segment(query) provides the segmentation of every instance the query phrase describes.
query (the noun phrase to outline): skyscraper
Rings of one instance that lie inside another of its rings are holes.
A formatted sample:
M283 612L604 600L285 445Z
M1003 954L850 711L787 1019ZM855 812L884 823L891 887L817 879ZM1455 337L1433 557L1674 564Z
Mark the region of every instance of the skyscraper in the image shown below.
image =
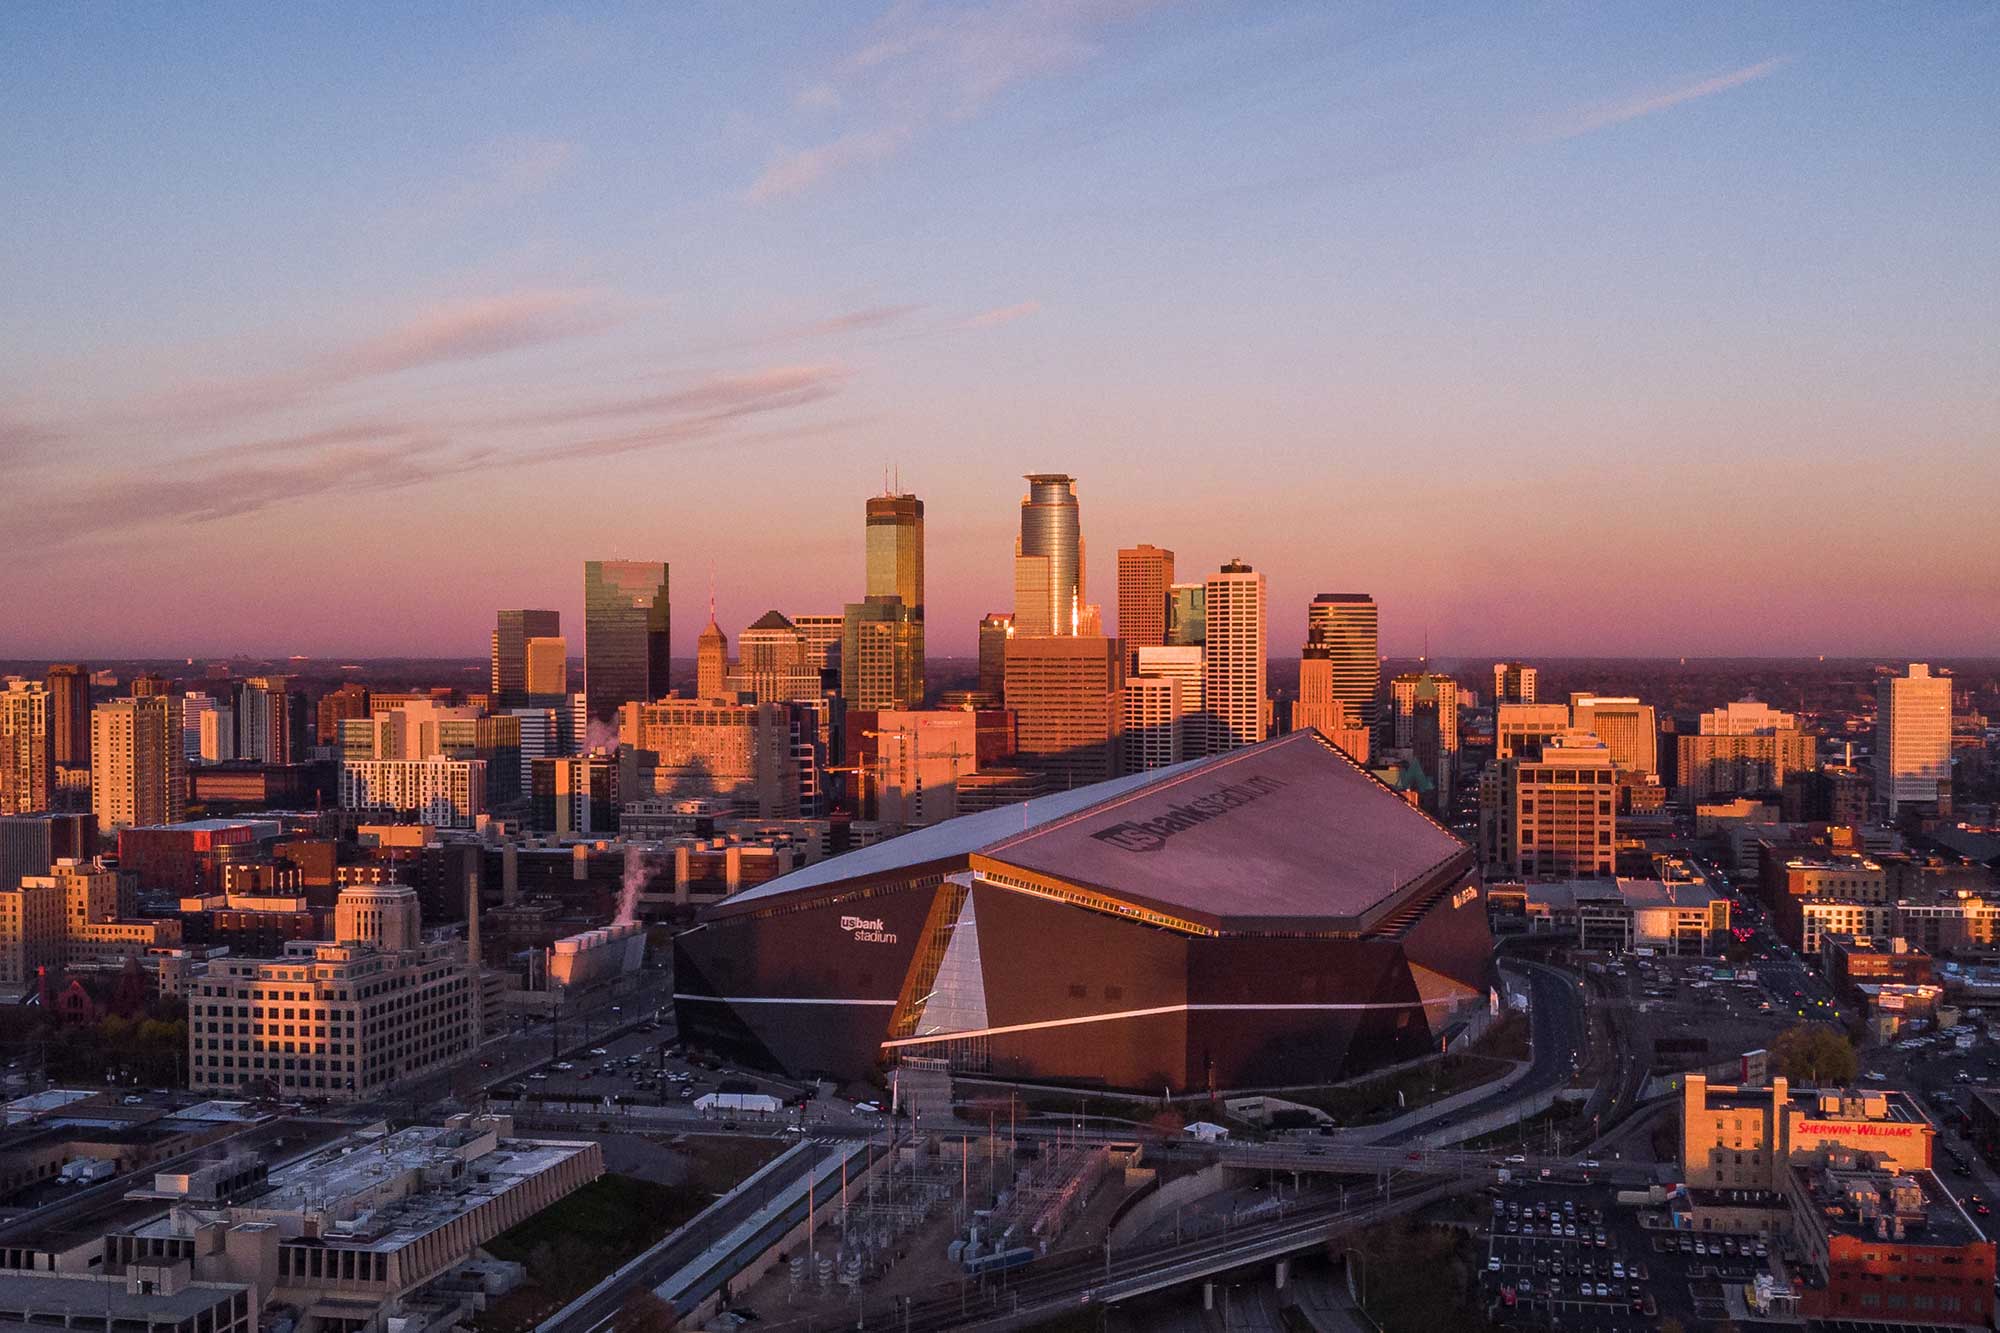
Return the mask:
M1652 776L1658 773L1656 714L1652 706L1641 703L1637 698L1596 696L1585 692L1573 692L1571 696L1571 724L1573 728L1593 732L1605 744L1620 775Z
M978 689L995 699L1004 701L1006 644L1014 632L1014 620L1010 613L989 613L982 618L979 626L978 649L979 672L978 677Z
M1322 593L1315 597L1308 610L1308 641L1322 644L1330 655L1333 696L1344 705L1349 722L1375 731L1380 720L1377 696L1380 688L1380 666L1377 607L1371 596L1361 593Z
M91 791L93 811L100 831L177 822L183 818L186 796L186 768L178 707L166 695L112 700L93 709Z
M1458 750L1458 688L1455 679L1434 672L1401 675L1392 680L1393 742L1397 748L1411 752L1418 766L1433 781L1428 807L1434 814L1449 811L1455 784Z
M50 810L53 804L55 776L52 693L43 683L10 676L0 697L0 815L18 815Z
M238 756L270 764L288 764L303 761L303 700L291 690L291 678L287 676L250 677L240 686L236 702L236 750Z
M1206 639L1203 657L1204 680L1203 710L1212 721L1211 754L1260 742L1266 738L1266 578L1241 561L1231 561L1205 579Z
M773 609L743 631L738 640L739 661L728 685L731 692L750 692L759 703L821 700L824 687L820 669L811 665L806 637L793 621Z
M1016 753L1019 764L1046 775L1052 789L1066 789L1108 779L1118 774L1121 758L1123 659L1117 640L1102 637L1017 635L1006 644L1006 697L1016 719Z
M1480 785L1480 838L1488 873L1526 878L1562 878L1612 876L1616 868L1616 768L1610 752L1594 734L1574 730L1555 734L1534 754L1500 759L1487 768Z
M1139 678L1172 680L1177 686L1174 702L1179 711L1177 717L1178 739L1174 748L1180 759L1205 757L1212 739L1212 721L1204 708L1204 681L1203 650L1199 646L1170 644L1156 647L1144 647L1137 650L1135 668ZM1156 697L1136 707L1145 712L1157 708L1160 700ZM1142 747L1143 751L1157 758L1158 746ZM1127 707L1128 720L1133 714L1133 707Z
M533 707L553 707L551 702L567 693L567 645L564 637L557 635L531 637L525 643L525 692Z
M1170 645L1199 646L1205 642L1205 584L1195 583L1173 583L1168 590L1168 611L1165 642Z
M91 727L90 672L86 664L53 664L48 671L46 683L51 696L51 718L50 723L55 765L87 769L90 762Z
M1537 668L1518 662L1502 662L1493 664L1493 702L1496 706L1504 704L1532 704L1536 703Z
M723 697L727 686L728 668L728 643L726 635L716 621L711 606L711 619L697 638L697 682L696 697L705 700L717 700Z
M1129 657L1142 647L1161 646L1167 643L1169 593L1174 577L1174 552L1146 544L1118 550L1117 631Z
M1873 750L1876 796L1890 818L1895 818L1905 804L1934 805L1948 797L1950 777L1952 694L1950 677L1933 675L1927 663L1912 663L1904 676L1883 677L1877 684L1877 715Z
M925 594L924 557L924 504L915 494L887 494L868 498L865 508L865 596L897 596L921 618Z
M560 636L560 615L556 610L499 610L491 644L490 685L494 708L509 708L523 704L530 692L527 682L527 644L530 639Z
M895 678L908 682L902 694L911 701L893 707L920 708L926 688L924 621L924 503L913 494L871 496L865 507L865 602L881 605L880 599L895 598L903 608L902 627L891 636L905 660L894 665ZM851 707L885 706L854 704L850 698Z
M1029 492L1021 502L1020 531L1016 546L1014 622L1017 634L1028 637L1075 634L1084 616L1085 585L1083 567L1084 550L1074 479L1066 474L1028 474Z
M870 596L846 607L840 662L842 694L849 709L915 709L923 707L922 648L922 625L897 595Z
M585 562L585 689L590 719L601 724L615 724L619 709L628 702L649 702L669 693L670 641L669 566L663 562L613 560Z

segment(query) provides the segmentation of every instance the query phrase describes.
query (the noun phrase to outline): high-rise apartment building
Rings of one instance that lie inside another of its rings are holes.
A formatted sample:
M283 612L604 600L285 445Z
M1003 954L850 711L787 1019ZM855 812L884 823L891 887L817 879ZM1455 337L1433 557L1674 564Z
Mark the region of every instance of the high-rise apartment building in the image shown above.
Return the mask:
M725 694L729 672L728 639L715 619L712 607L711 618L698 637L696 654L697 672L696 698L706 700L720 700Z
M90 764L91 722L90 671L86 664L54 664L48 670L46 682L51 698L51 733L55 765L87 770Z
M1122 727L1123 655L1117 640L1103 637L1017 635L1007 644L1005 688L1008 707L1015 713L1017 763L1044 774L1052 791L1081 786L1116 776L1120 768L1119 738Z
M1731 701L1723 707L1703 713L1699 720L1699 734L1715 736L1744 736L1799 729L1796 715L1773 709L1764 702L1751 700Z
M423 759L347 760L342 763L339 778L339 804L345 810L399 817L444 828L474 828L486 810L486 760L434 757ZM512 762L518 776L518 751Z
M1559 879L1615 875L1617 768L1607 745L1590 733L1572 730L1552 736L1533 757L1517 756L1491 764L1481 780L1480 824L1481 844L1489 875Z
M1197 645L1170 645L1140 648L1136 655L1136 670L1139 677L1172 680L1176 686L1173 699L1178 734L1171 748L1185 760L1204 757L1212 740L1213 725L1204 705L1204 683L1203 649ZM1161 701L1156 693L1146 704L1147 709L1156 708ZM1149 743L1148 753L1157 755L1160 748ZM1133 711L1128 707L1125 713L1129 719Z
M978 689L995 700L1004 702L1006 645L1015 632L1012 614L995 612L986 614L980 622L978 634Z
M1211 738L1206 751L1212 754L1260 742L1266 738L1267 609L1265 576L1241 561L1231 561L1205 579L1206 629L1203 657L1203 710L1210 722Z
M198 719L199 733L199 758L204 763L217 763L236 758L235 731L235 710L224 701L218 701L218 707L201 712Z
M620 760L613 755L578 755L537 760L531 771L530 826L537 831L563 837L600 836L618 832L622 805Z
M1186 646L1201 646L1205 641L1205 583L1174 583L1169 587L1166 638L1167 645Z
M1142 647L1166 645L1170 592L1174 582L1174 552L1147 544L1118 550L1117 631L1129 656Z
M1698 733L1675 737L1675 768L1678 797L1689 807L1721 797L1782 792L1790 775L1813 768L1817 762L1817 738L1800 728L1796 715L1772 709L1765 703L1745 700L1733 702L1701 715Z
M525 643L525 689L528 702L534 706L547 707L568 693L567 640L559 635L530 637ZM495 707L504 706L496 702Z
M9 676L0 695L0 815L26 814L49 810L53 805L56 766L53 730L52 692L42 683Z
M415 890L399 885L368 885L343 889L336 910L336 942L301 948L275 959L225 958L211 961L207 974L189 987L189 1087L199 1093L227 1096L264 1083L283 1096L349 1101L377 1097L401 1082L448 1067L471 1054L477 1045L481 999L477 967L467 961L463 940L422 940Z
M585 691L590 719L602 724L614 724L620 709L630 702L649 702L669 693L670 641L669 566L663 562L613 560L585 562Z
M180 822L184 818L187 787L186 765L177 704L165 695L108 701L92 709L91 780L92 809L100 830L107 833L121 828Z
M1631 697L1606 697L1577 691L1571 695L1571 727L1594 733L1604 742L1618 771L1626 775L1656 776L1658 772L1656 716L1653 707Z
M1520 662L1503 662L1493 664L1493 701L1495 705L1510 704L1536 704L1537 668Z
M561 634L559 612L552 610L504 609L497 612L497 625L492 635L489 680L493 707L511 707L524 704L531 692L528 685L527 645L530 639L555 637Z
M42 968L59 968L63 959L65 894L49 877L38 875L22 877L15 885L0 887L0 993L17 998L35 985Z
M557 709L552 707L527 707L508 710L518 720L520 761L518 791L530 795L535 761L562 757L561 730Z
M242 682L236 697L236 756L268 764L289 764L304 761L303 700L292 688L289 676L252 677Z
M1886 676L1877 683L1877 711L1873 753L1876 799L1893 820L1905 805L1933 806L1948 803L1951 768L1952 683L1950 677L1933 675L1927 663L1912 663L1904 676Z
M1140 675L1128 676L1123 689L1123 734L1121 740L1124 772L1133 773L1164 767L1188 759L1183 740L1187 730L1182 681L1171 676Z
M863 602L847 604L841 655L841 687L847 708L869 710L921 708L923 701L923 625L897 595L870 595Z
M316 738L320 745L333 745L339 741L341 723L346 720L367 717L371 710L371 692L366 686L350 681L322 695L318 701L316 711Z
M1021 502L1020 531L1016 545L1014 622L1017 634L1029 637L1076 634L1083 618L1085 601L1084 548L1074 479L1066 474L1028 474L1029 492Z
M204 692L191 691L180 699L181 734L184 755L189 766L202 761L202 736L203 720L206 715L220 711L223 705L219 699Z
M1371 596L1361 593L1322 593L1315 597L1308 609L1307 641L1322 645L1330 657L1333 694L1343 705L1351 723L1374 731L1381 722L1378 697L1381 682L1377 606Z

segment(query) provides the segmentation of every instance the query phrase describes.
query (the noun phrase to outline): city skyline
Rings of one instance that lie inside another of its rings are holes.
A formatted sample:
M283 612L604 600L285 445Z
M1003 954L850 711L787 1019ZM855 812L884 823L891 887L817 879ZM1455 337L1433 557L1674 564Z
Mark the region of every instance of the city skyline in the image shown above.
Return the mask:
M863 558L848 516L886 469L929 505L927 634L934 653L970 653L979 615L1012 605L1009 552L1022 473L1058 467L1077 477L1091 537L1085 583L1113 589L1117 548L1153 541L1200 570L1238 556L1267 572L1276 613L1331 587L1373 591L1389 652L1760 654L1944 655L2000 652L2000 540L1980 506L2000 485L2000 368L1985 317L1999 302L1990 219L2000 166L1975 151L2000 125L1989 76L2000 24L1991 10L1904 16L1783 6L1662 16L1633 8L1340 12L1286 5L1243 16L1136 3L825 11L773 32L750 16L609 8L588 19L465 13L458 23L338 25L305 14L0 17L0 94L20 143L0 217L14 243L0 260L0 461L14 598L3 652L23 655L478 652L496 605L580 611L570 570L609 551L718 571L719 619L734 631L770 609L832 611L861 595ZM688 656L702 618L685 616L673 652ZM1635 525L1639 495L1673 518Z

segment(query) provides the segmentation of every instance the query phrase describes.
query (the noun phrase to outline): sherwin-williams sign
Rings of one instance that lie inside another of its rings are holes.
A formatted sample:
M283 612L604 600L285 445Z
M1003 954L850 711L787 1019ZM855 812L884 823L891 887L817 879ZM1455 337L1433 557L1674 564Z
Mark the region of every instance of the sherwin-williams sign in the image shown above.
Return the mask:
M1284 781L1266 776L1252 776L1169 808L1165 814L1145 821L1123 821L1091 834L1092 838L1127 851L1150 852L1160 851L1174 834L1221 817L1287 785Z

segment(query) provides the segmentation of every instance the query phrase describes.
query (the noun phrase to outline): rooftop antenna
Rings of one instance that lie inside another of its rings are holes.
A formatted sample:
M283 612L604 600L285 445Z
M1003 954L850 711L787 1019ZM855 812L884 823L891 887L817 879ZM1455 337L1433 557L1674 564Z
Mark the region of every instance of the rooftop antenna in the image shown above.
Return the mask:
M899 461L894 465L894 487L891 494L901 494L900 487L900 466Z

